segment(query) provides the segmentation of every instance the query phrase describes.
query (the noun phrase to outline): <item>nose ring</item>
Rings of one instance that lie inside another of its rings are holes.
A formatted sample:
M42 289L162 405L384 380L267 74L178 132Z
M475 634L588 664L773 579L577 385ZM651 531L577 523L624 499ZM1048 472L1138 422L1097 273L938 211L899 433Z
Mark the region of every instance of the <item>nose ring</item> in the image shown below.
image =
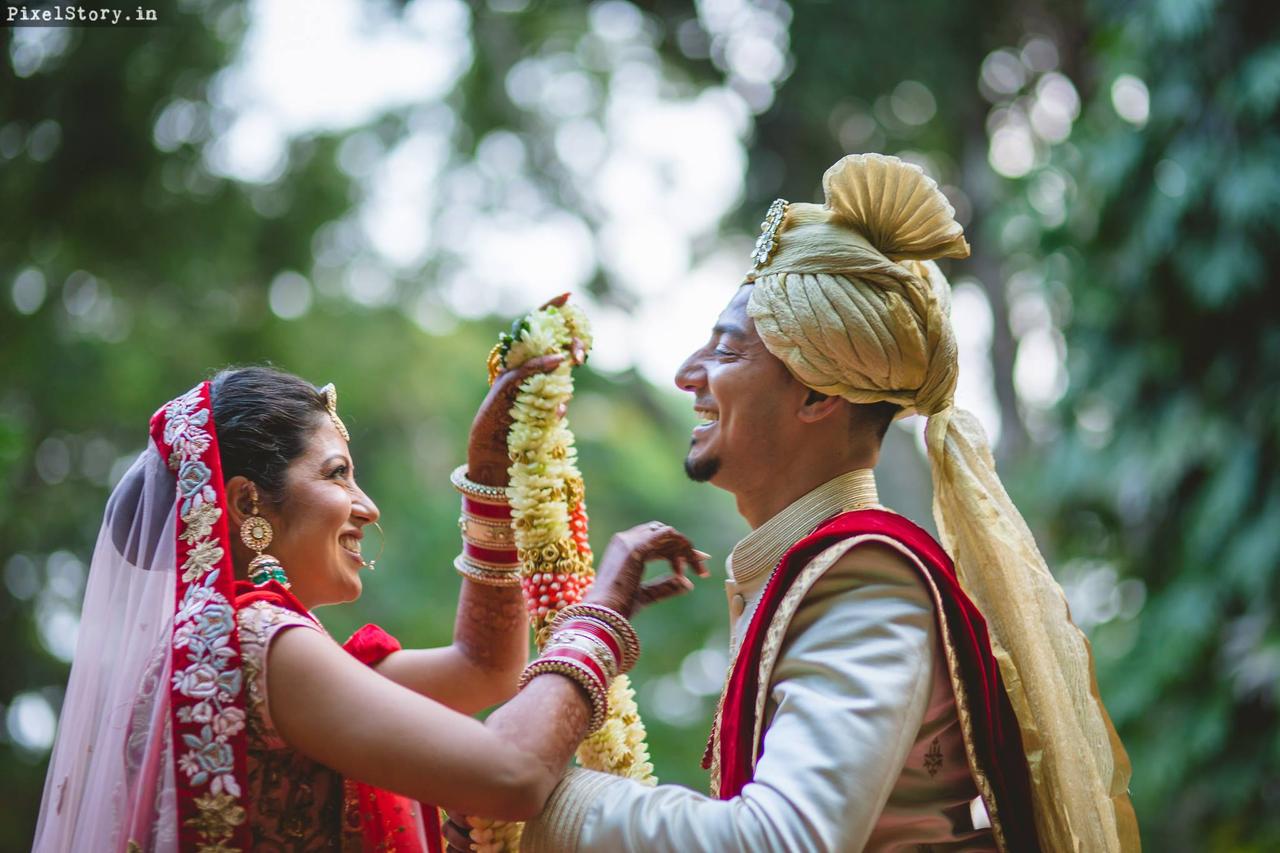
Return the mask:
M375 570L377 561L381 558L385 549L386 541L385 534L378 521L370 522L374 528L376 528L380 536L380 547L378 553L373 559L365 560L361 564L371 570Z

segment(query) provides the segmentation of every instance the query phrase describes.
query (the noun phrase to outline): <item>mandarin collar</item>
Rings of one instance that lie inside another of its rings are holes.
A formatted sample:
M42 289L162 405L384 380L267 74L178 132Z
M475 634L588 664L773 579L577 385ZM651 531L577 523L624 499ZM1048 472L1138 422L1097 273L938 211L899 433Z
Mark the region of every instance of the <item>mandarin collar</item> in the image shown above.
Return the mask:
M827 519L845 511L879 504L873 469L857 469L837 476L802 496L743 538L733 549L727 566L730 580L738 587L753 587L764 582L787 550Z

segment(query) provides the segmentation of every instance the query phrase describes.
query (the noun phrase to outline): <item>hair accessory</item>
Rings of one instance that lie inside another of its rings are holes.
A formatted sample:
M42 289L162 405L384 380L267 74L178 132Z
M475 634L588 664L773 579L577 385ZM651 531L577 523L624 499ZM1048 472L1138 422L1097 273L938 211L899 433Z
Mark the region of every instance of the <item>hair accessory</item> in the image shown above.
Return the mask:
M259 515L259 498L256 488L252 488L250 495L252 515L242 522L240 532L241 541L257 554L248 564L248 578L252 584L259 585L275 580L286 588L291 587L282 565L274 556L263 553L273 539L274 533L273 528L267 520Z
M350 435L345 425L337 413L337 392L334 383L328 383L319 390L320 395L324 398L327 413L337 431L346 441L350 442Z
M783 199L775 199L768 208L765 219L761 225L761 233L756 242L751 256L753 263L753 271L757 271L767 264L777 247L778 243L778 233L786 212L789 202Z
M507 488L476 483L467 477L468 466L464 464L459 466L451 473L450 480L453 486L465 497L481 503L505 505L510 503Z
M379 533L380 537L380 547L377 556L372 559L362 561L362 565L372 571L376 569L376 563L381 558L386 546L386 540L385 533L377 521L370 522Z

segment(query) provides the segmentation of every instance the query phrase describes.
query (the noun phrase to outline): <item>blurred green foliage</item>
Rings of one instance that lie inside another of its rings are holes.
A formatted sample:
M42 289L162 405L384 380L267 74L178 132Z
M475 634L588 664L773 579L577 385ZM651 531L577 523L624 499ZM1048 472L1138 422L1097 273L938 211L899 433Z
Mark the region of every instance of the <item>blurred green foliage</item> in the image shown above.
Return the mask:
M846 151L880 150L922 161L956 202L975 253L947 271L976 278L992 310L991 376L1001 427L999 453L1008 484L1073 598L1094 642L1102 691L1135 765L1132 790L1149 850L1259 850L1280 847L1280 632L1276 624L1280 515L1278 375L1280 331L1266 294L1280 241L1280 37L1265 5L1169 0L1082 4L749 2L786 20L790 52L771 105L755 118L745 196L733 228L750 232L771 198L817 199L820 173ZM336 636L375 620L412 645L447 642L455 603L456 497L446 484L483 391L483 355L506 318L420 327L405 306L430 286L431 267L394 283L401 300L372 309L316 277L314 303L303 319L281 320L268 307L268 286L282 271L312 271L325 228L348 214L360 193L336 161L344 134L308 134L291 141L286 172L269 185L243 184L209 173L202 146L222 130L204 116L184 143L158 146L152 128L175 98L206 104L215 74L233 59L247 18L240 3L180 3L168 27L60 31L66 40L44 66L27 67L13 30L0 30L0 188L4 238L0 243L0 637L8 655L0 676L0 718L33 692L57 707L66 675L65 613L74 612L113 470L143 447L151 411L221 365L269 360L317 382L337 382L363 483L381 504L388 550L360 603L321 614ZM726 494L686 482L680 467L691 417L675 392L585 368L570 418L578 438L597 551L612 531L654 517L674 522L720 559L746 530ZM472 63L447 101L456 118L452 156L465 161L488 131L508 129L524 141L535 179L565 208L595 222L555 154L555 125L513 102L503 82L522 58L574 50L599 4L471 4ZM636 676L659 776L703 788L698 762L713 696L695 697L682 714L654 713L675 673L705 679L691 650L724 648L725 624L717 582L638 618L647 649ZM687 3L643 3L655 61L676 92L725 83L724 48ZM0 724L0 848L26 845L39 802L45 755L17 744ZM1044 308L1048 333L1066 341L1067 385L1061 399L1028 400L1015 381L1028 301ZM904 433L894 429L880 480L887 501L923 521L928 475ZM993 138L1012 127L1028 129L1025 164L1003 162ZM394 112L368 127L387 145L407 130ZM620 305L629 298L598 273L591 290ZM994 53L1015 64L1003 79Z
M1280 438L1280 330L1271 289L1280 259L1280 39L1275 12L1262 4L1143 2L1095 10L1089 71L1094 88L1071 144L1054 151L1050 166L1072 176L1075 189L1065 224L1030 237L1023 250L1063 261L1052 286L1068 293L1069 388L1039 480L1037 500L1058 552L1107 564L1144 584L1146 601L1137 618L1099 625L1094 640L1104 695L1134 761L1133 794L1151 849L1280 849L1280 627L1276 621L1280 592ZM1124 97L1123 74L1143 80L1149 93L1149 117L1138 129L1119 117L1113 103ZM1027 205L1014 202L1004 215L1027 215Z

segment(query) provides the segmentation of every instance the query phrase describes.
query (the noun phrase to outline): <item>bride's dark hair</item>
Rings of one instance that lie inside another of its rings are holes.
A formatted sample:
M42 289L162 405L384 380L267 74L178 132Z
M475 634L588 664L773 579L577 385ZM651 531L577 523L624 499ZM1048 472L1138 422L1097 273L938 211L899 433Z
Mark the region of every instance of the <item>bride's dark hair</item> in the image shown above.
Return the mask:
M265 500L278 504L283 497L285 472L289 464L304 452L308 438L326 416L325 399L314 386L294 375L265 365L220 370L211 381L212 406L225 481L240 474L255 483Z

